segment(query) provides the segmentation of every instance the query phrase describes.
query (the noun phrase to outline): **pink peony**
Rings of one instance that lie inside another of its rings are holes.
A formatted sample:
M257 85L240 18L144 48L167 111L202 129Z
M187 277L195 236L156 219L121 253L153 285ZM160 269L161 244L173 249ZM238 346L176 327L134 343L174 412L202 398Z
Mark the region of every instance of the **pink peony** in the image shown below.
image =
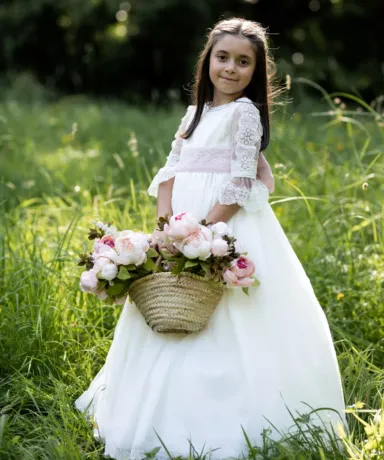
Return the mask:
M228 243L224 240L220 238L217 238L213 240L211 250L213 255L217 256L218 257L222 257L226 256L229 252L229 248Z
M247 287L252 286L254 281L251 277L255 271L255 266L253 262L246 256L242 256L233 261L230 268L226 270L223 275L223 278L226 283L232 286L236 286Z
M99 256L101 256L106 257L111 260L114 261L116 260L117 256L115 249L106 244L105 244L100 240L102 239L96 239L94 242L94 250L92 256L95 261Z
M230 269L226 269L224 273L223 272L223 277L224 281L230 285L231 285L239 280L238 279L233 273Z
M80 280L80 286L82 291L85 292L94 292L97 288L98 284L98 280L96 275L97 271L93 269L92 269L88 271L84 271L81 275Z
M173 240L179 241L184 239L193 233L199 231L199 223L192 214L188 213L181 213L176 215L175 215L170 218L169 225L165 223L164 230L165 234Z
M255 271L255 266L254 264L249 257L245 256L240 256L239 258L234 260L231 265L230 269L233 274L235 274L237 278L245 278L249 277L253 275Z
M100 242L110 247L110 248L114 248L115 244L115 238L113 236L109 235L105 235L101 238Z
M230 286L249 287L253 285L254 281L255 280L249 277L243 278L237 278L235 274L229 269L228 269L224 272L223 277L224 281Z
M255 280L249 277L245 277L247 278L242 278L238 279L236 283L234 283L235 286L246 287L251 287L254 283Z

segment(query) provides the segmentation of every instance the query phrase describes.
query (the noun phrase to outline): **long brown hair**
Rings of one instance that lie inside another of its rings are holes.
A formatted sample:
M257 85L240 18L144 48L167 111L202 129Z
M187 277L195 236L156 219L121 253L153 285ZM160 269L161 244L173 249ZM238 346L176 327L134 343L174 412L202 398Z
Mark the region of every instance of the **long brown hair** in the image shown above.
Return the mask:
M188 128L181 136L185 139L189 138L196 128L201 118L205 103L209 103L213 101L214 88L209 75L209 65L211 52L213 47L221 37L227 34L248 38L254 46L256 55L256 66L249 85L245 88L243 96L248 97L260 111L260 117L263 128L263 135L261 143L261 150L266 149L269 143L270 135L269 117L270 111L270 107L274 93L272 86L272 80L275 74L275 64L270 56L267 41L266 31L259 23L241 18L233 18L219 21L209 32L206 44L197 61L195 77L193 87L193 103L197 106L195 114Z

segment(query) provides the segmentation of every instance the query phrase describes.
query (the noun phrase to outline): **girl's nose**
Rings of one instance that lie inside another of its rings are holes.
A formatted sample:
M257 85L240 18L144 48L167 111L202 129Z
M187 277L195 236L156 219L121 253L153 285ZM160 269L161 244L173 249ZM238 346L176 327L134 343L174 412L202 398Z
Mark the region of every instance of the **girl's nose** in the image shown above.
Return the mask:
M230 59L227 63L226 67L226 71L230 72L234 72L235 68L234 62L231 60Z

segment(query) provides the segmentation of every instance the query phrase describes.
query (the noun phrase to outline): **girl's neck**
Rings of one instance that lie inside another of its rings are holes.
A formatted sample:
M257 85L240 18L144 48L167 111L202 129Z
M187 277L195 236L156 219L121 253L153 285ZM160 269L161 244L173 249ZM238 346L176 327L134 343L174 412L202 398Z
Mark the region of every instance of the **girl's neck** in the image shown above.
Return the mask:
M243 92L240 93L232 95L225 95L214 93L212 102L209 107L217 107L221 105L225 105L234 101L244 96Z

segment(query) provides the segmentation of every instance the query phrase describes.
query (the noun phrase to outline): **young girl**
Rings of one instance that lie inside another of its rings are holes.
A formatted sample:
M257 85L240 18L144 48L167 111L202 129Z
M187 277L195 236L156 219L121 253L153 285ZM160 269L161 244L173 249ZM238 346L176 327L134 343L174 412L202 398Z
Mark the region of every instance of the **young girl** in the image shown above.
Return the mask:
M227 289L205 329L193 334L159 334L150 329L134 304L127 302L120 317L106 362L88 389L76 402L78 408L95 416L95 434L105 440L105 453L118 459L141 459L147 451L161 445L160 437L173 456L188 456L191 443L198 452L211 450L211 459L236 458L247 452L244 430L254 445L261 445L263 429L271 427L270 437L275 439L295 425L293 418L318 408L328 408L311 415L312 424L336 430L339 423L345 424L343 393L335 350L327 321L306 274L268 203L269 191L273 191L273 178L268 164L260 152L268 147L269 139L269 107L271 95L270 72L272 62L268 55L265 31L258 23L236 18L219 22L210 33L207 43L198 61L195 88L195 105L189 107L176 135L166 164L156 175L148 191L158 198L158 215L192 212L199 220L206 218L209 223L227 222L241 246L255 263L260 286L250 289L248 297L239 289ZM162 446L156 457L168 458Z

